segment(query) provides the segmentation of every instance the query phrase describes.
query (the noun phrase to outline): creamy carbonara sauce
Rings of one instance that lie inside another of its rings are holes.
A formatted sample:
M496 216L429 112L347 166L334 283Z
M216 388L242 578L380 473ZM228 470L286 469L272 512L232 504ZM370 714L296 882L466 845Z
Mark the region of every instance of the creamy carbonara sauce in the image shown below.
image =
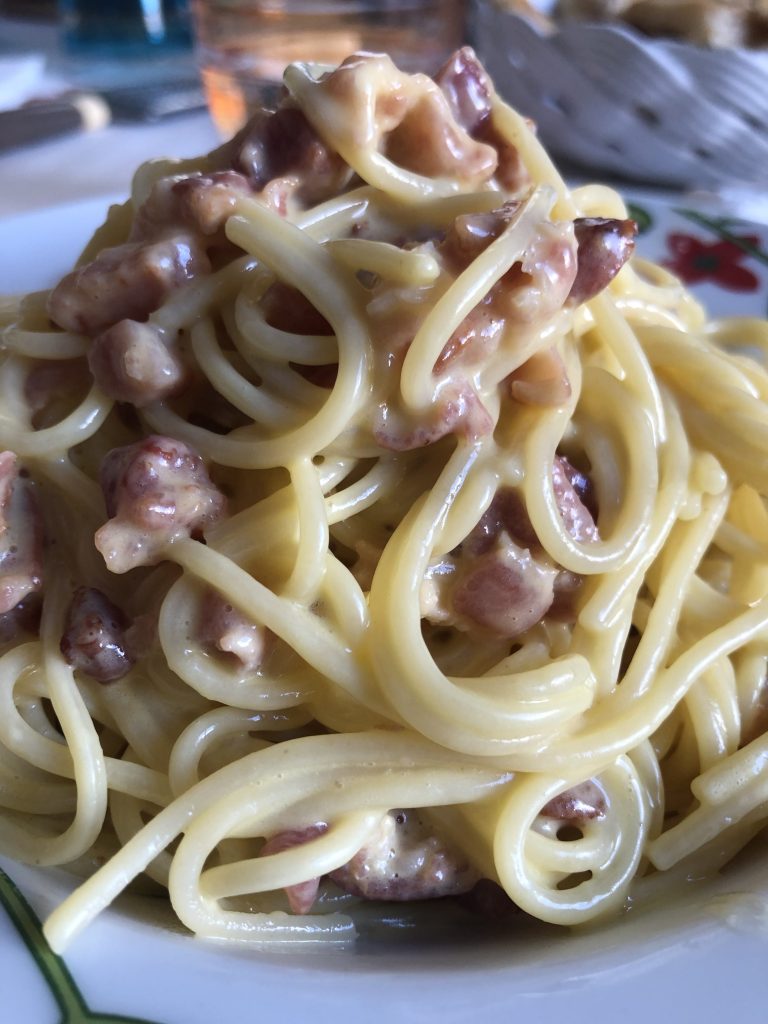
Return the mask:
M463 50L432 80L400 73L386 56L354 55L337 69L294 65L286 73L287 98L214 153L194 162L151 162L138 170L131 199L112 210L74 270L51 292L5 302L0 389L0 792L2 852L30 864L66 864L89 877L47 920L46 935L59 950L139 874L166 888L180 921L199 935L277 943L348 943L359 903L458 896L490 914L514 905L547 922L571 926L623 909L636 881L690 863L712 872L762 829L768 814L766 663L768 652L768 374L746 351L766 353L768 328L759 321L712 322L673 277L631 256L636 232L618 195L601 186L567 190L527 121L502 103L471 51Z

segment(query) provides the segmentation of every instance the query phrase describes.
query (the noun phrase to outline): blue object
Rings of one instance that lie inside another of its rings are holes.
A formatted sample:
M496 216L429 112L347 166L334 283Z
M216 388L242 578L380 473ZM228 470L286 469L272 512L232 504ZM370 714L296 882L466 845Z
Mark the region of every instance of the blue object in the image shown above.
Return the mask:
M170 51L188 48L192 45L187 0L113 0L107 3L102 0L59 0L59 9L66 48L71 52L85 56L141 56L157 51Z

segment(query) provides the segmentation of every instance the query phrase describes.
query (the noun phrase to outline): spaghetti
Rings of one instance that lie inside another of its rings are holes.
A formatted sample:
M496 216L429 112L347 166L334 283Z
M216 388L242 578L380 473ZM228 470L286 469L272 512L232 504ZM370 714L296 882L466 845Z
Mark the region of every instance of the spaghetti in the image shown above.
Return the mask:
M400 73L385 56L356 55L334 70L296 64L286 71L287 98L205 159L142 166L127 204L113 209L74 270L53 291L6 303L0 383L0 603L0 850L35 865L69 864L89 876L46 922L47 938L59 950L137 875L165 888L182 923L201 936L279 942L348 943L360 901L421 899L463 893L490 879L499 897L548 922L570 926L622 908L639 878L681 865L712 871L759 832L768 817L766 667L768 652L768 375L757 358L768 351L768 325L753 321L708 322L698 304L666 272L630 257L635 229L616 193L595 185L568 191L525 120L501 102L471 51L460 51L435 79Z

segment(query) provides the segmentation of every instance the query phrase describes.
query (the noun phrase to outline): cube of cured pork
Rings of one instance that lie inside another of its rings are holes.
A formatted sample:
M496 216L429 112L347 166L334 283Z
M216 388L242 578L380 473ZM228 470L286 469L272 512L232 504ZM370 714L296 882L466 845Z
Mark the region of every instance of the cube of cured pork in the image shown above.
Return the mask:
M219 519L225 512L225 499L219 490L212 484L201 456L183 442L153 434L139 442L111 451L105 458L101 468L101 480L109 521L96 532L95 543L112 572L122 573L139 565L150 565L162 560L166 547L180 537L199 536L205 527Z
M559 618L569 618L569 605L580 583L580 578L554 564L545 556L519 492L511 488L502 488L461 546L428 572L422 590L422 614L432 622L465 630L480 629L497 636L514 638L535 625L550 611ZM588 504L589 482L563 456L556 456L552 469L553 492L566 530L578 543L590 543L599 540L599 532Z
M16 456L12 451L0 452L0 615L10 612L23 601L42 589L43 579L42 551L43 535L42 520L32 482L18 466Z
M396 810L385 814L376 832L348 863L330 873L329 877L343 890L366 900L413 901L467 893L479 881L479 874L466 857L455 845L441 838L417 811ZM262 848L261 855L273 854L308 842L326 832L328 827L324 822L318 822L301 829L287 830L270 838ZM287 888L286 893L292 912L299 914L308 913L315 902L320 882L319 877Z
M132 667L136 659L130 650L126 635L130 623L128 617L102 592L94 588L80 587L75 592L66 614L64 633L60 645L63 656L68 663L100 682L110 682L122 678Z

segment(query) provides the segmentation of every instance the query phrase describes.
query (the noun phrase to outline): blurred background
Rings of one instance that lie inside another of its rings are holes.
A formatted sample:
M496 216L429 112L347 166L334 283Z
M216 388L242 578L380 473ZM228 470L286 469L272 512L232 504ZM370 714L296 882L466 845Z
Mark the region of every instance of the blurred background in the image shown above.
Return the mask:
M505 98L536 122L542 139L571 178L595 177L652 188L738 194L747 216L768 219L768 0L111 0L0 0L0 216L51 204L51 168L57 169L55 200L125 192L134 166L153 155L189 156L211 149L221 137L231 135L257 107L276 103L285 64L296 59L334 65L354 50L387 51L404 70L434 72L449 53L464 42L473 43Z
M203 101L201 83L217 128L226 136L238 128L255 108L276 102L285 64L298 59L334 65L358 49L389 52L403 70L435 72L447 55L466 39L466 10L463 0L175 0L57 0L0 0L0 56L35 56L38 72L45 63L45 76L38 77L36 100L60 95L70 87L105 93L113 118L128 120L132 116L150 119L200 107ZM0 68L0 104L7 109L2 93L10 93L12 73L30 85L34 65L29 60L24 69L7 61Z
M55 199L61 201L126 191L133 168L153 155L191 156L212 148L221 137L231 135L258 106L274 104L279 94L283 69L290 60L311 60L334 64L357 49L387 50L404 69L436 71L446 56L467 38L467 8L461 0L184 0L0 0L0 216L44 207L52 201L51 167L56 169Z

